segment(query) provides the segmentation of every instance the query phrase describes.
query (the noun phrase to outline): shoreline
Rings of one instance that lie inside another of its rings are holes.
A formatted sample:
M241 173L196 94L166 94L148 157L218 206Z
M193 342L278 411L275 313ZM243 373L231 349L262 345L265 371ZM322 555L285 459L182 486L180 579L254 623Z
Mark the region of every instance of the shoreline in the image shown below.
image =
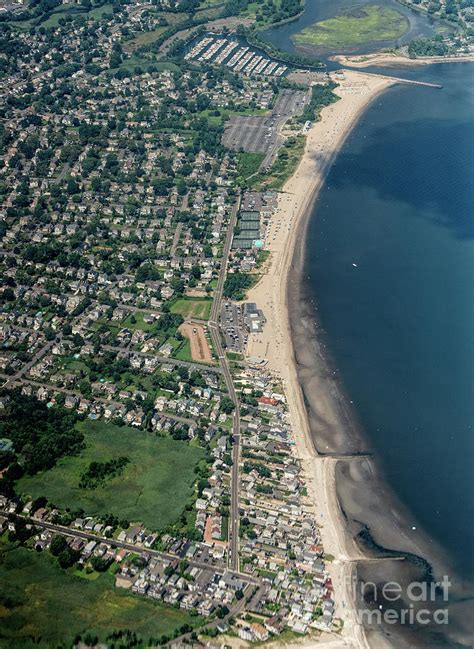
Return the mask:
M412 59L406 56L389 52L380 51L371 54L359 55L338 55L330 56L329 60L340 64L349 68L366 68L374 66L384 66L395 67L404 66L411 67L422 66L446 63L467 62L474 62L474 54L470 54L447 56L434 56L420 57Z
M265 238L270 257L259 283L249 291L248 298L262 308L267 319L263 333L250 335L247 354L267 359L269 367L281 381L286 395L297 455L301 462L309 500L319 526L325 552L336 558L327 564L336 594L336 617L344 621L341 638L353 647L384 649L392 646L395 633L399 648L420 646L419 626L362 625L358 617L359 610L368 608L366 604L357 601L355 588L362 580L381 584L395 581L404 587L416 581L430 581L432 576L457 575L448 565L441 548L429 538L405 505L400 502L381 472L338 377L337 370L326 347L324 331L318 326L316 310L303 278L306 234L314 206L332 163L352 130L370 104L394 83L388 78L346 69L336 93L341 97L339 101L323 109L320 120L311 127L300 164L279 195L278 208L270 221ZM461 579L451 594L449 606L455 628L435 629L441 642L469 636L461 619L460 602L473 598L469 588Z
M367 107L382 92L393 85L391 81L347 70L346 77L335 92L341 97L339 101L323 109L320 121L315 123L308 133L304 155L296 171L286 183L278 198L278 208L271 220L266 237L266 249L270 251L270 261L259 283L249 291L248 300L255 301L268 320L263 333L250 335L247 354L267 358L270 369L282 380L287 399L291 424L309 495L320 529L325 552L336 557L328 566L336 593L336 616L344 621L343 637L351 641L354 647L369 647L364 629L357 621L355 604L350 589L357 561L366 558L347 531L344 515L339 505L336 484L336 471L337 459L325 456L316 450L313 434L314 423L306 406L299 375L302 367L297 348L291 343L294 332L290 316L299 287L304 253L305 232L311 215L312 207L326 178L328 170L347 137ZM340 428L341 417L339 395L323 389L317 396L318 416L326 429L334 431ZM348 419L339 434L345 438Z

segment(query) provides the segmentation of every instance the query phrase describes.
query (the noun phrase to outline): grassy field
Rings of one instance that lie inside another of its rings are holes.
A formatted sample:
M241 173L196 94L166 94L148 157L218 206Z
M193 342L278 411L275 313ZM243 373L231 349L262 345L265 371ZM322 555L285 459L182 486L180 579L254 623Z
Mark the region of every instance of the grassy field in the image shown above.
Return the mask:
M141 330L145 332L149 332L156 329L156 321L150 324L146 323L143 319L144 313L140 312L134 312L133 315L134 317L132 319L132 314L128 315L126 319L122 322L122 326L131 329L137 329ZM135 322L132 321L135 320Z
M141 521L154 530L161 529L177 520L193 493L194 467L204 455L203 450L169 438L159 438L149 433L128 427L120 427L102 422L88 420L78 425L85 435L86 448L79 456L66 458L60 461L57 466L50 470L31 477L23 477L18 484L18 491L33 497L45 496L58 507L75 509L82 508L89 515L110 513L130 521ZM105 461L125 455L131 460L121 475L113 478L93 490L79 489L80 477L91 461Z
M196 624L199 620L180 610L172 608L145 598L131 595L122 589L114 587L112 574L104 573L94 580L84 579L61 569L49 553L39 554L32 550L14 546L0 542L0 581L2 585L0 599L0 645L2 649L71 646L76 634L85 636L88 632L99 637L99 641L103 642L111 631L130 629L146 640L151 637L157 638L164 634L169 635L184 624Z
M196 113L197 116L202 117L208 120L210 124L217 125L223 125L226 120L232 115L253 116L260 116L269 114L268 109L254 108L244 108L240 110L234 110L218 107L220 108L206 109Z
M212 299L202 298L179 298L171 305L170 310L174 314L179 314L186 318L195 318L204 320L208 320L212 304Z
M285 182L295 171L304 152L305 144L305 137L299 135L280 149L278 156L267 174L263 178L256 177L256 186L260 189L268 188L273 189L281 189Z
M175 63L149 60L146 58L137 56L132 54L130 58L126 58L119 67L110 69L109 74L115 74L120 70L126 70L130 72L134 71L135 67L141 67L145 72L149 66L153 65L157 72L168 70L179 73L180 69Z
M173 356L179 360L189 362L195 362L192 357L190 343L189 339L185 339L185 340L178 350Z
M124 43L123 48L127 53L131 52L137 48L142 46L147 45L153 42L159 38L167 28L165 25L154 30L141 33Z
M371 42L384 41L399 38L407 32L409 27L409 20L402 14L394 9L373 4L368 4L359 8L340 14L334 18L319 22L302 30L293 37L296 44L312 45L332 49L339 48L343 49L362 45Z
M237 170L238 176L245 180L257 172L266 154L258 153L240 152L237 159Z
M86 12L84 8L76 4L61 5L46 18L42 21L42 17L21 21L9 21L8 24L14 29L22 31L30 29L35 26L52 27L57 27L59 23L59 18L64 18L68 15L75 16L83 16L86 18L100 19L103 15L112 13L112 4L106 4L100 7L96 7Z
M224 5L226 3L222 1L224 0L201 0L198 10L200 10L212 7Z
M83 11L75 4L65 4L67 5L62 5L48 17L45 21L41 23L41 26L46 27L54 27L58 26L60 18L63 18L67 15L81 15L88 19L92 18L97 20L101 19L104 14L112 14L112 4L108 4L92 9L87 12Z

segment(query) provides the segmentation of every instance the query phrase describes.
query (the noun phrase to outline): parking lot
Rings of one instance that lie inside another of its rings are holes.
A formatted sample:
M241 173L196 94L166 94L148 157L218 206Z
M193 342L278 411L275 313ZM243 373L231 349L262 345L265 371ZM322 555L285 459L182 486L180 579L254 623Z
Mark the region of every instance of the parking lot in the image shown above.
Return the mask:
M306 93L303 91L283 90L270 116L232 116L228 122L223 137L223 143L227 148L238 151L242 150L248 152L267 154L262 164L264 168L271 165L276 155L278 148L283 142L283 137L280 133L281 128L286 121L292 117L302 113L306 99Z
M224 133L223 142L226 147L235 150L243 150L247 152L256 152L265 153L270 145L270 140L275 140L274 125L275 123L272 117L246 116L232 116L229 121Z
M225 343L228 351L242 353L246 347L248 335L243 323L239 306L230 302L225 302L222 307L221 314L221 326L224 333Z

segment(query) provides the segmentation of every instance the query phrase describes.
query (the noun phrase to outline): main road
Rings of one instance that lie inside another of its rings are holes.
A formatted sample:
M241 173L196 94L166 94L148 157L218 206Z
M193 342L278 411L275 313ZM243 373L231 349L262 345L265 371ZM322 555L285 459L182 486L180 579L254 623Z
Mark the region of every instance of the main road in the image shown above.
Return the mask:
M11 514L4 510L0 510L0 515L22 519L35 526L62 535L105 544L109 547L121 548L133 553L140 554L144 554L164 560L174 561L175 560L183 560L180 556L130 543L122 542L117 539L104 537L94 533L81 530L76 530L69 527L49 522L39 520L32 517L16 514ZM227 571L225 567L191 559L185 559L190 566L205 570L209 570L222 575ZM259 585L260 581L253 576L241 574L237 574L233 571L229 571L244 582L253 585Z
M239 572L238 546L239 522L239 472L240 450L240 412L238 399L229 368L226 355L222 345L218 321L223 295L223 288L227 270L228 260L238 213L240 205L240 194L239 194L231 212L226 238L223 251L222 261L209 320L209 330L214 348L218 356L229 395L235 406L233 421L233 443L231 485L231 502L229 524L229 540L228 563L229 569Z

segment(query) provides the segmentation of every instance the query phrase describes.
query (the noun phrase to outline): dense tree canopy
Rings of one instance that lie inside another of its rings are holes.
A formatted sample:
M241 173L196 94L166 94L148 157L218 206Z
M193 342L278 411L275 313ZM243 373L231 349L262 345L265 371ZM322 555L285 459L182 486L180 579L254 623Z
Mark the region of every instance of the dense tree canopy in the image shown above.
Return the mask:
M83 446L83 435L75 429L76 415L60 407L55 406L48 408L46 404L33 397L24 395L19 390L7 391L8 400L0 424L0 437L9 438L13 443L15 452L19 455L19 463L28 474L34 474L39 471L53 467L60 457L77 453Z

